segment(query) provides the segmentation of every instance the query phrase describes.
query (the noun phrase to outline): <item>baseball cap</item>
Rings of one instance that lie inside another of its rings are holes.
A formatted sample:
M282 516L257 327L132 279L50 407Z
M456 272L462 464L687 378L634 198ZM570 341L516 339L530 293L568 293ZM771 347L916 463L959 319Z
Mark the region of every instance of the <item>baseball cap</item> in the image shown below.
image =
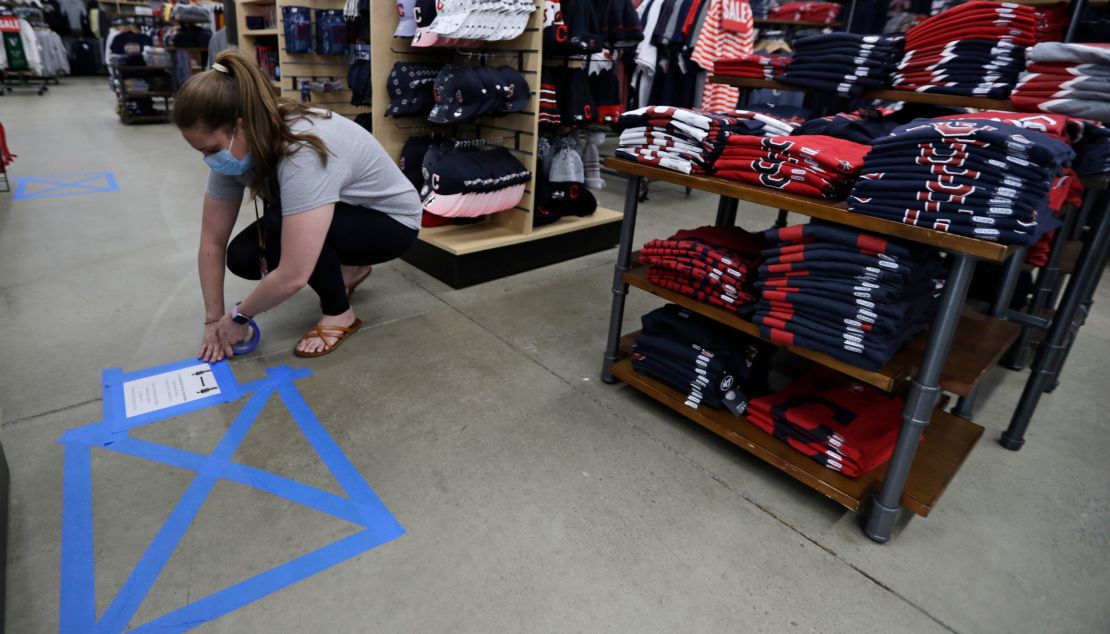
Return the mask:
M531 99L531 89L523 75L514 68L506 65L497 69L502 79L500 100L495 110L496 114L508 114L520 112L526 110Z
M423 167L424 158L429 149L436 141L430 136L409 137L402 148L398 166L418 191L424 186Z
M485 96L483 82L473 68L465 65L446 64L435 78L433 93L436 104L427 116L429 121L442 124L457 122L468 121L478 116Z
M487 116L493 113L503 101L504 90L502 86L504 80L499 70L488 66L477 66L475 72L483 84L483 91L480 108L475 117Z
M414 19L418 27L428 27L436 18L438 14L437 7L437 0L415 0L415 4L413 12Z
M417 26L415 18L415 10L416 0L403 0L396 2L399 18L399 22L394 34L395 37L411 37L415 34Z
M440 147L431 149L425 159L426 181L421 193L424 210L434 214L447 217L473 217L502 211L518 205L524 194L526 185L531 179L531 173L505 148L494 148L490 150L448 148Z
M433 86L439 71L439 65L396 62L393 67L387 80L387 89L391 100L385 115L395 117L421 115L428 113L434 106Z

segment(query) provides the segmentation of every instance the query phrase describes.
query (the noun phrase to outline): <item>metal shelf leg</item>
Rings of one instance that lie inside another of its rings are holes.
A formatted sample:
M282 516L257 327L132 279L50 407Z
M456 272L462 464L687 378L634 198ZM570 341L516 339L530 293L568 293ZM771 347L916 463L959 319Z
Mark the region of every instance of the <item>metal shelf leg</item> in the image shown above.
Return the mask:
M1069 280L1062 301L1043 342L1039 346L1031 372L1008 427L998 440L1003 447L1017 452L1023 445L1025 433L1045 389L1058 372L1067 349L1067 340L1083 303L1093 292L1098 283L1107 254L1110 240L1110 193L1101 192L1102 211L1090 238L1083 247L1075 272Z
M907 394L902 426L881 488L875 499L863 531L874 541L884 543L889 540L902 511L900 501L917 448L922 430L928 425L940 396L939 375L948 354L976 263L976 258L965 254L955 254L953 267L949 275L938 312L934 319L929 339L920 368Z
M612 291L613 295L608 337L601 377L604 383L616 383L611 371L611 365L619 359L619 345L626 298L628 293L628 284L623 281L623 273L631 267L632 244L633 240L639 201L639 194L642 177L630 176L627 182L624 211L621 228L617 262L614 268L614 275Z
M1081 213L1080 209L1070 209L1066 215L1063 225L1055 234L1048 260L1038 274L1032 299L1027 309L1027 314L1039 318L1050 303L1060 275L1059 261L1072 232L1074 225ZM1032 350L1031 342L1034 330L1029 325L1022 325L1019 337L1008 353L1003 363L1007 368L1014 370L1022 370L1029 362ZM1089 201L1094 201L1092 195Z
M735 226L739 200L725 196L721 196L719 200L717 215L715 221L715 226Z

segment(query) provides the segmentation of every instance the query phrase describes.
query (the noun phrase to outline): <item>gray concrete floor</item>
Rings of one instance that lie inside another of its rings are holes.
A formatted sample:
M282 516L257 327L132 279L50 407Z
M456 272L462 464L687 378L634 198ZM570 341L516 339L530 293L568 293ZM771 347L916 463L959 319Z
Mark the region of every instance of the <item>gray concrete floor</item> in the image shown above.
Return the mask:
M1101 394L1110 383L1108 285L1072 354L1061 388L1044 398L1023 452L1011 454L993 442L1007 422L1026 375L996 369L976 417L987 433L930 518L907 521L891 545L874 545L860 531L858 518L728 443L624 387L598 381L615 249L459 291L401 262L380 266L359 293L355 306L367 326L335 355L308 362L288 353L317 314L308 290L262 317L266 338L259 352L233 363L240 381L281 363L314 371L298 387L329 431L408 532L405 536L198 628L202 632L678 631L789 632L1110 632L1110 446ZM112 170L120 192L13 202L0 194L0 399L3 440L12 474L6 624L10 633L57 632L63 450L55 443L64 430L100 419L99 372L107 366L136 370L188 357L197 348L202 317L194 258L206 166L169 125L126 127L117 123L104 81L69 79L43 97L24 94L0 98L0 117L16 160L13 177ZM244 487L220 483L132 622L133 626L355 531L352 526ZM103 611L190 480L188 473L97 450L93 452L98 607ZM281 408L270 408L251 431L235 460L337 491ZM714 199L662 185L642 208L638 242L712 220ZM231 404L154 425L135 434L179 447L209 451L236 410ZM742 207L743 225L757 229L771 222L770 209ZM628 323L658 302L635 292L629 300ZM619 209L624 182L612 177L602 203ZM240 298L250 286L232 279L226 295Z

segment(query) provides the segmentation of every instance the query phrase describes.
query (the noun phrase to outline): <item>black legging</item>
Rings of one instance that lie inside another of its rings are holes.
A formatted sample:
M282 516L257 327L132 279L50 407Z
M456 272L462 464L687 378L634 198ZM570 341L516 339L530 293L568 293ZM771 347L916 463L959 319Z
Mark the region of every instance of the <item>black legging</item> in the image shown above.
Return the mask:
M415 241L419 230L406 227L382 212L338 202L335 206L334 216L316 265L307 283L319 296L323 315L338 315L349 309L350 305L341 271L340 265L361 266L380 263L399 258ZM261 280L259 245L256 221L231 240L227 252L227 268L237 276L252 280ZM282 216L278 205L267 205L262 220L266 246L265 252L268 269L274 271L280 264Z

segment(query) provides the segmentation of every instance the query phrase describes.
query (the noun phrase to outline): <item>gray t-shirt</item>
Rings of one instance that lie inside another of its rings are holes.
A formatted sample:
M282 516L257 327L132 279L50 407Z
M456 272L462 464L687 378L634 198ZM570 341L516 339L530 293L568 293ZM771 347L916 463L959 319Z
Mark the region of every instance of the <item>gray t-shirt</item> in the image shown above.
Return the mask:
M302 146L278 164L278 176L283 215L295 214L336 202L370 208L387 215L409 228L419 229L423 206L413 186L375 138L364 128L343 116L334 114L328 119L312 117L292 122L294 133L309 131L316 134L328 148L329 154L326 168L311 146ZM214 198L226 201L240 200L250 180L250 174L232 177L210 172L206 192Z

